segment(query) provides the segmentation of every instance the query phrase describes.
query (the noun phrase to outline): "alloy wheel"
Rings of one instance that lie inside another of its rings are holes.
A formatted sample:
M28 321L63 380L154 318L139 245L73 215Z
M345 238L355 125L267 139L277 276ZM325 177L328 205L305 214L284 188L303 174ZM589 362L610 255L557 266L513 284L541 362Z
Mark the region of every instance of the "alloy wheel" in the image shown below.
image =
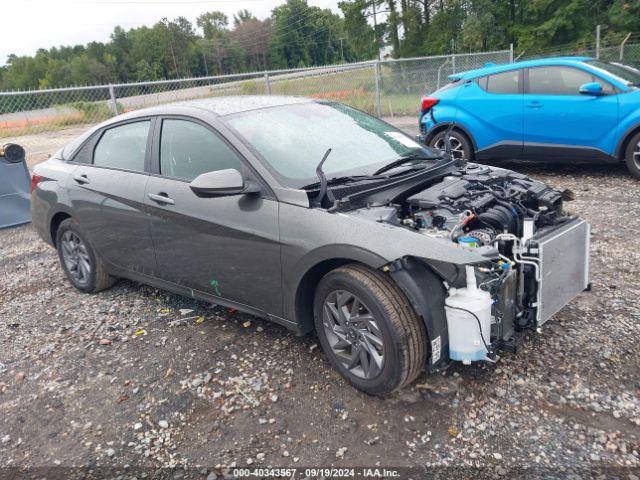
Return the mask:
M384 343L382 333L376 320L365 304L354 294L344 290L337 290L330 293L325 300L323 306L323 326L329 344L333 352L345 368L351 373L359 378L372 379L376 377L381 373L384 363Z
M80 285L86 285L89 281L92 268L91 264L91 260L86 246L80 237L70 229L63 233L61 240L61 250L63 259L66 267L69 273L75 282Z
M640 140L636 145L633 152L633 160L635 165L639 170L640 168Z
M457 159L460 158L464 158L465 154L462 142L457 138L453 136L450 136L451 152L453 157ZM446 150L446 146L444 137L440 137L434 144L434 147L444 152Z

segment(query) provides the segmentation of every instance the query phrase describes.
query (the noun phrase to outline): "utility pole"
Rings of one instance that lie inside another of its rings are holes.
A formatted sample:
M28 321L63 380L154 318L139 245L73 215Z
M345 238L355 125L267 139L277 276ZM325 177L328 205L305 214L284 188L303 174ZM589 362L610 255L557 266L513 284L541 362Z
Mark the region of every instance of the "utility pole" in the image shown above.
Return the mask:
M377 28L376 7L376 1L378 0L373 0L372 6L373 8L374 33L374 44L377 51L377 57L379 62L381 60L380 53L380 49L378 44L377 33Z
M342 62L345 63L344 51L343 46L343 42L344 38L342 37L340 37L339 40L340 40L340 44L341 52Z
M165 26L169 35L169 39L170 49L176 74L176 78L178 78L179 74L175 55L173 47L172 37L172 33L167 24L165 24Z
M208 68L207 63L205 52L205 51L204 47L202 52L204 64L206 76L209 76Z

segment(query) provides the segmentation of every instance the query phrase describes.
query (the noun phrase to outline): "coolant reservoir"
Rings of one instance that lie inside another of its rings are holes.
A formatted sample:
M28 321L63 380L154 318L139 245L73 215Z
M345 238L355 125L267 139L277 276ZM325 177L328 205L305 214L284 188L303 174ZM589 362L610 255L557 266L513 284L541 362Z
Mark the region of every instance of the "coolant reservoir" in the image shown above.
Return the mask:
M457 289L452 289L451 293L445 302L445 308L448 326L449 344L449 358L468 364L472 361L485 360L488 353L485 343L490 344L491 320L491 308L492 302L490 293L477 288L473 266L466 266L467 288Z

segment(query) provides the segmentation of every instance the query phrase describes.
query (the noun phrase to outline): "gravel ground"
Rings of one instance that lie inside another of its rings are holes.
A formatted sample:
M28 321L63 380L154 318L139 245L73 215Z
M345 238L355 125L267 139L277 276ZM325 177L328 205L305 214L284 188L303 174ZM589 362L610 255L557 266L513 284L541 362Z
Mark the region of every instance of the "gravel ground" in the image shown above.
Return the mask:
M620 167L551 167L514 164L514 168L562 189L570 188L578 197L567 208L591 221L591 292L585 292L559 312L537 333L528 334L517 356L507 354L496 364L456 365L439 375L422 375L415 384L385 399L369 397L351 388L327 363L313 335L299 338L279 326L237 312L204 304L121 279L111 290L94 295L80 294L65 280L54 250L39 240L30 225L0 232L0 467L60 467L113 468L114 472L158 475L169 467L188 470L190 475L214 478L226 466L312 466L466 467L462 470L436 470L446 476L539 476L565 478L571 470L590 477L595 472L632 479L640 477L640 360L636 350L640 319L638 279L640 261L638 184Z

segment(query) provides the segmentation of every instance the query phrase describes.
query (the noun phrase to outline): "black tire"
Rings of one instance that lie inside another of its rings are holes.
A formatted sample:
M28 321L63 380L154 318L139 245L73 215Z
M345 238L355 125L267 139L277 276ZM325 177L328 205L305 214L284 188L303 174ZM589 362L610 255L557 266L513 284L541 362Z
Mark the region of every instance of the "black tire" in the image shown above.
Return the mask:
M63 269L67 277L74 287L83 292L88 293L95 293L106 289L112 286L116 279L108 274L101 259L74 219L68 218L60 223L56 235L56 245L60 262ZM70 270L63 251L65 243L65 234L79 238L84 246L85 257L90 267L89 272L84 281L80 279Z
M627 146L625 154L625 161L628 169L633 176L640 179L640 131L632 137Z
M424 325L404 294L388 276L380 272L355 264L350 264L331 271L322 278L315 292L314 311L315 328L322 347L329 361L347 381L360 390L368 394L381 396L389 394L413 382L422 371L425 365L428 351L428 340ZM383 341L382 352L383 361L375 376L364 378L348 368L332 347L325 326L325 305L335 292L346 292L355 295L375 320Z
M456 141L460 145L464 158L469 161L474 161L474 152L472 144L468 137L464 133L455 129L450 132L450 136L452 143L456 144ZM446 130L440 132L433 136L428 143L428 147L437 148L444 151L443 144ZM453 154L455 158L457 149L454 149Z

